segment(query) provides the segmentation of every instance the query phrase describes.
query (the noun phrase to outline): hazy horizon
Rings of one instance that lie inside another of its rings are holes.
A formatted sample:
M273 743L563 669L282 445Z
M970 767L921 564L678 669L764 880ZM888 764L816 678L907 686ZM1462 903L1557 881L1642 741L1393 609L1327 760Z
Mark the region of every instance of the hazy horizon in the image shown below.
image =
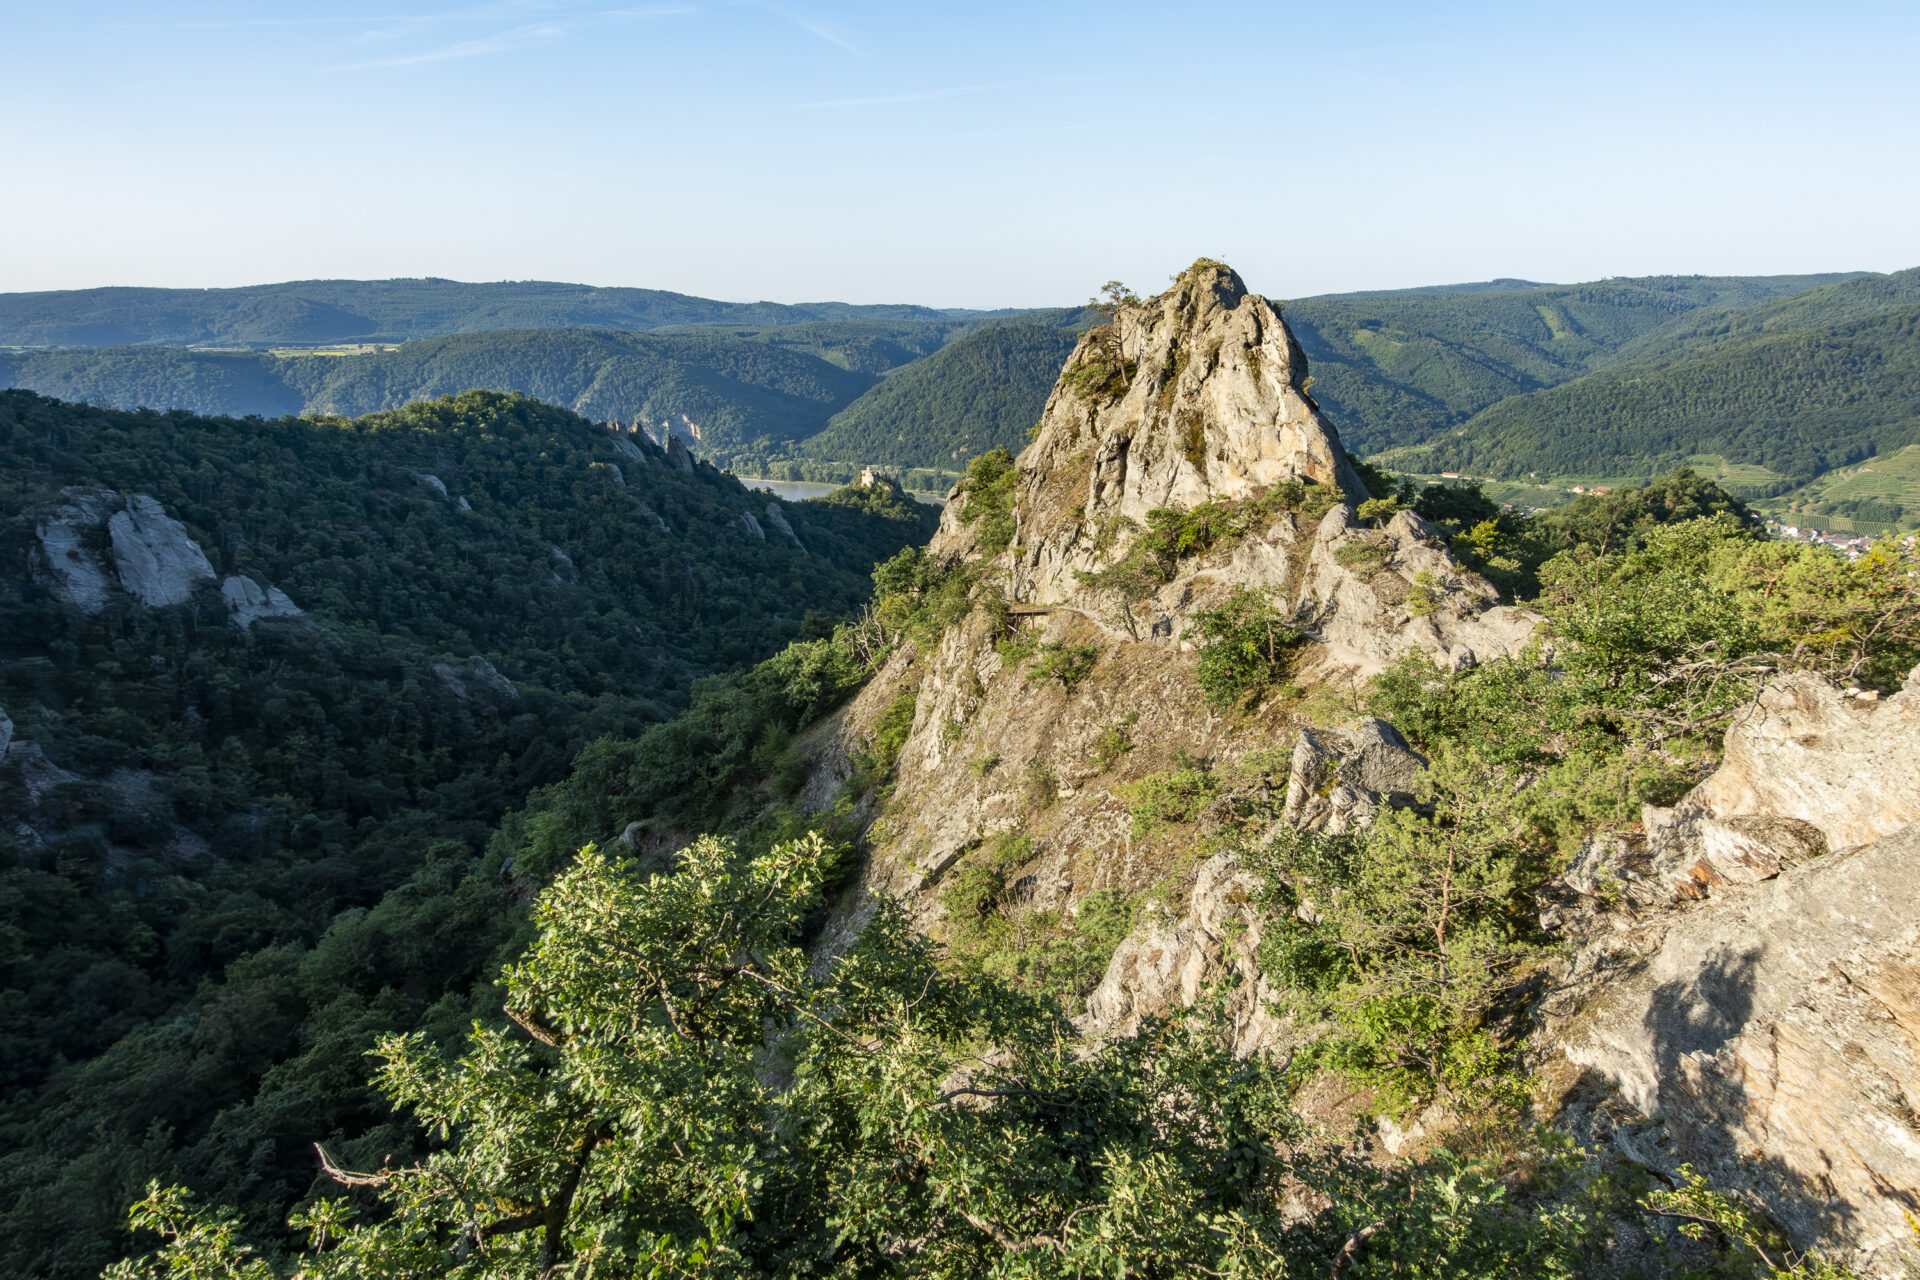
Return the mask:
M211 288L312 279L536 280L657 289L725 300L892 302L982 308L1066 305L1111 276L1150 290L1198 254L1231 261L1261 293L1286 297L1514 278L1563 282L1661 274L1762 275L1905 268L1920 260L1911 224L1920 200L1920 84L1902 64L1920 29L1912 6L1644 5L1575 14L1507 4L1385 5L1363 12L1296 5L975 5L962 9L692 1L611 7L574 0L505 0L399 11L358 0L331 6L201 0L166 7L84 0L60 7L0 7L13 68L1 90L25 198L0 210L0 293L122 286Z

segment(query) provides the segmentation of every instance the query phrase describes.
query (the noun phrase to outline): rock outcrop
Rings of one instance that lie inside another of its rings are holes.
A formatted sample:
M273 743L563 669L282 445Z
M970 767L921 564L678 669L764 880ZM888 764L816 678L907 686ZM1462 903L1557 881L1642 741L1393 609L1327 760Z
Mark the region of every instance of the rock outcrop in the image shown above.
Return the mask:
M1894 1260L1910 1238L1902 1215L1920 1211L1920 827L1910 827L1853 853L1828 855L1719 901L1677 912L1645 954L1623 953L1617 938L1582 950L1570 980L1595 995L1557 1026L1556 1042L1569 1063L1598 1075L1645 1115L1663 1117L1668 1138L1666 1165L1690 1161L1717 1185L1754 1191L1801 1245L1854 1250L1876 1273L1899 1274Z
M1283 819L1297 829L1335 834L1369 826L1373 816L1384 805L1411 806L1426 759L1410 749L1398 731L1383 719L1365 718L1341 729L1303 729L1292 759Z
M1881 840L1920 819L1920 669L1899 692L1884 700L1854 698L1809 674L1790 675L1769 682L1728 727L1722 766L1674 807L1643 809L1641 833L1596 835L1583 846L1565 880L1570 888L1592 897L1617 892L1648 908L1678 898L1706 898L1725 887L1759 883L1811 858Z
M765 508L768 524L772 527L798 549L805 550L793 527L785 515L778 501L769 501Z
M243 630L248 629L261 619L300 617L304 612L277 586L261 587L253 578L243 575L234 575L223 579L220 593L227 606L231 624Z
M103 539L98 536L118 504L118 495L106 490L71 488L62 491L63 504L43 516L36 525L36 542L30 570L34 582L49 588L59 600L91 614L105 608L113 586L106 567Z
M694 459L686 443L676 434L670 431L667 434L665 450L666 465L689 473L694 470Z
M1144 1018L1162 1016L1193 1004L1229 975L1241 979L1228 995L1227 1010L1233 1021L1235 1052L1241 1055L1284 1048L1292 1026L1270 1009L1271 991L1257 964L1262 921L1252 902L1256 882L1229 854L1217 855L1200 865L1183 914L1175 920L1157 915L1133 931L1117 948L1099 985L1088 998L1082 1028L1096 1035L1133 1034Z
M63 503L38 521L32 567L33 580L51 589L57 598L90 614L105 609L116 584L148 608L185 604L199 585L217 577L203 550L157 500L141 493L123 495L106 490L73 488L62 491Z
M1112 323L1084 335L1047 404L1033 444L1019 456L1012 546L1003 556L1010 593L1029 606L1071 608L1121 636L1176 641L1192 611L1212 606L1237 584L1272 591L1336 664L1368 675L1416 648L1455 668L1521 649L1531 636L1537 616L1499 604L1495 588L1454 561L1437 529L1411 513L1401 513L1383 530L1361 529L1349 504L1369 496L1332 427L1307 392L1307 361L1277 310L1224 265L1202 261L1188 270L1167 294L1118 309ZM1145 600L1118 602L1089 578L1125 559L1156 510L1187 511L1206 502L1259 512L1245 533L1181 564L1173 579ZM967 523L965 497L950 502L929 553L941 557L976 553L982 525ZM1321 496L1298 511L1247 506L1290 482ZM1332 490L1346 499L1326 510ZM1317 524L1306 512L1327 511Z
M1920 670L1900 693L1878 703L1848 697L1808 675L1773 680L1729 728L1722 767L1671 810L1648 809L1645 835L1590 840L1565 879L1570 888L1610 905L1562 923L1580 941L1543 1010L1543 1042L1572 1069L1617 1090L1622 1101L1664 1122L1664 1145L1641 1144L1633 1158L1658 1165L1690 1161L1718 1185L1752 1190L1802 1245L1847 1251L1871 1274L1899 1274L1898 1257L1910 1240L1903 1214L1920 1211L1920 829L1915 778L1920 774Z
M765 530L751 512L742 512L739 519L742 529L749 535L761 541L767 540Z
M11 747L14 736L14 724L4 709L0 709L0 762L4 762Z

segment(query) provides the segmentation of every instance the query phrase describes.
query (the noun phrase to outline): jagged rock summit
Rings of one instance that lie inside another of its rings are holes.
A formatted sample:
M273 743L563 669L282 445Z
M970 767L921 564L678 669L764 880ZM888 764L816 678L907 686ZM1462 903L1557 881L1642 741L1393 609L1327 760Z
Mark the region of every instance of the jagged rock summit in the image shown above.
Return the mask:
M1534 615L1500 605L1494 588L1453 561L1438 530L1409 511L1379 529L1364 528L1352 509L1371 495L1309 391L1307 359L1273 303L1249 290L1232 268L1203 258L1160 296L1117 306L1112 322L1084 334L1050 397L1030 447L1016 461L1010 543L1001 551L993 524L970 516L974 495L962 489L950 503L929 553L936 556L1002 555L1012 598L1029 606L1077 611L1125 638L1178 641L1186 615L1213 604L1236 584L1270 590L1340 666L1375 671L1409 648L1426 650L1453 667L1520 649L1533 632ZM1164 513L1189 513L1205 506L1217 513L1229 536L1208 535L1154 590L1127 593L1108 582Z

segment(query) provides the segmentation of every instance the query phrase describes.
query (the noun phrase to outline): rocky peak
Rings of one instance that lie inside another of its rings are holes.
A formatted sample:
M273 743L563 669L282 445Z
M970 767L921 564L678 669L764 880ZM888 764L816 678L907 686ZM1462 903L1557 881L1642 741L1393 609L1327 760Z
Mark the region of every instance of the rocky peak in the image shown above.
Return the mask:
M1307 361L1274 305L1247 289L1232 268L1202 259L1156 298L1119 306L1111 322L1084 333L1047 404L1033 444L1019 459L1021 487L1020 540L1033 563L1046 546L1094 537L1102 522L1119 516L1138 522L1156 508L1189 508L1207 500L1241 500L1280 482L1295 480L1336 487L1349 497L1365 497L1365 488L1346 460L1337 435L1306 393Z
M980 519L972 492L955 492L930 551L935 556L999 555L1011 596L1024 604L1079 612L1125 639L1179 640L1183 618L1239 585L1268 591L1343 667L1376 670L1408 648L1425 649L1454 666L1519 649L1534 629L1532 614L1500 608L1494 588L1454 562L1437 530L1407 512L1383 530L1361 529L1351 509L1369 495L1332 427L1308 393L1307 360L1274 304L1248 289L1228 266L1202 259L1162 295L1118 306L1110 323L1083 334L1049 400L1032 444L1017 460L1011 497L1012 539L1003 553L992 540L1007 524ZM1155 587L1120 599L1104 579L1134 556L1160 513L1189 513L1210 503L1231 532L1156 568Z

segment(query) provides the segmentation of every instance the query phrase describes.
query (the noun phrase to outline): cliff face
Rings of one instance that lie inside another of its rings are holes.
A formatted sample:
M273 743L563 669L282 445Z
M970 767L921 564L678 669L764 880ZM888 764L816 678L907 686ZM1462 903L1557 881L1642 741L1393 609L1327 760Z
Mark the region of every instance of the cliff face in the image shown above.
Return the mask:
M1032 445L1019 456L1004 514L1013 534L1002 548L964 490L950 500L928 558L973 566L975 609L922 649L907 646L813 745L822 765L812 793L822 799L887 713L912 698L912 729L900 750L890 812L873 828L861 892L843 911L842 930L855 929L871 894L900 896L922 927L940 934L948 922L942 887L959 870L1006 856L1007 838L1019 838L1020 863L1002 869L1026 909L1072 919L1091 892L1111 891L1140 899L1140 931L1123 949L1131 967L1102 986L1101 1019L1126 1021L1218 969L1250 962L1221 953L1222 923L1245 908L1234 867L1198 868L1185 835L1135 823L1125 786L1196 760L1233 786L1285 789L1295 742L1312 717L1352 720L1332 691L1412 649L1453 666L1523 646L1534 617L1499 605L1492 587L1454 562L1437 530L1405 511L1382 528L1364 528L1349 505L1366 490L1309 394L1306 362L1277 310L1223 265L1199 262L1162 296L1120 308L1112 324L1083 336L1049 401ZM1188 618L1240 587L1261 589L1312 638L1298 660L1298 681L1322 689L1316 710L1279 698L1251 713L1216 709L1201 693ZM1234 518L1230 534L1161 562L1152 591L1121 601L1086 578L1125 562L1164 515L1207 506ZM1058 645L1087 656L1081 679L1049 679L1018 653ZM1273 1042L1280 1029L1248 1004L1248 1045ZM1013 608L1018 644L987 606L996 596ZM1205 921L1178 932L1196 891Z
M1848 1252L1869 1274L1900 1275L1900 1253L1912 1245L1904 1215L1920 1211L1920 838L1914 778L1920 769L1920 669L1883 702L1851 698L1805 675L1776 679L1728 730L1722 767L1670 810L1648 809L1641 837L1591 841L1566 881L1578 896L1548 916L1576 945L1542 1012L1546 1075L1567 1085L1562 1105L1570 1128L1593 1125L1595 1083L1632 1109L1618 1130L1639 1161L1668 1169L1690 1161L1718 1185L1754 1191L1801 1244Z
M1268 591L1315 637L1330 663L1368 674L1414 647L1457 666L1524 647L1536 621L1528 612L1500 606L1494 588L1454 562L1437 530L1407 511L1380 529L1364 528L1352 506L1370 495L1310 394L1307 361L1275 306L1248 290L1231 268L1202 260L1159 297L1118 308L1112 323L1083 335L1047 404L1032 444L1017 460L1011 547L999 554L1007 592L1021 604L1072 610L1119 638L1176 641L1192 611L1214 605L1237 584ZM1144 598L1121 598L1091 577L1128 560L1158 512L1190 512L1204 504L1247 527L1191 556ZM929 552L936 557L979 556L985 524L967 521L968 499L951 502ZM1300 501L1275 501L1285 486L1299 486Z

